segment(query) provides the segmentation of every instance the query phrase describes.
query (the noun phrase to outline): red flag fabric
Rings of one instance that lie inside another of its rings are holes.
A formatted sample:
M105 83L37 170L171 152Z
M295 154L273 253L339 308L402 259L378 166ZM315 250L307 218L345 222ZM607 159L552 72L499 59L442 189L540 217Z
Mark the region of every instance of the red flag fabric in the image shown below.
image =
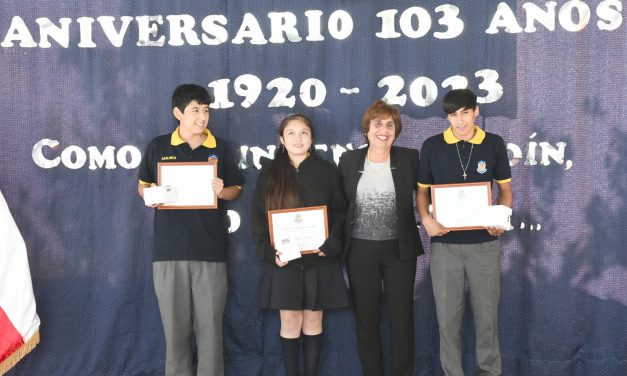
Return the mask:
M39 332L40 320L36 312L36 307L33 290L25 243L12 217L4 197L0 191L0 375L4 374L34 348L39 342Z

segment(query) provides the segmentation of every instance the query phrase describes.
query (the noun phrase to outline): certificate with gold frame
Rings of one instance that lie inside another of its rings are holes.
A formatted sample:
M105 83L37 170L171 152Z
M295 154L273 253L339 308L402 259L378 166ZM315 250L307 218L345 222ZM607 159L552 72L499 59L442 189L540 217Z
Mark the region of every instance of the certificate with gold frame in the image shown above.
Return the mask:
M484 215L486 208L490 206L492 201L491 182L480 182L476 183L450 184L431 185L432 215L438 222L452 231L466 230L485 229L484 225Z
M214 159L210 159L206 162L172 162L158 163L158 186L168 186L176 192L174 201L167 202L158 206L159 209L215 209L219 206L217 196L211 185L213 178L217 176L217 161Z
M328 237L327 206L314 206L312 207L306 207L268 211L268 220L271 245L275 246L275 242L293 238L296 242L302 254L307 254L312 253L320 247Z

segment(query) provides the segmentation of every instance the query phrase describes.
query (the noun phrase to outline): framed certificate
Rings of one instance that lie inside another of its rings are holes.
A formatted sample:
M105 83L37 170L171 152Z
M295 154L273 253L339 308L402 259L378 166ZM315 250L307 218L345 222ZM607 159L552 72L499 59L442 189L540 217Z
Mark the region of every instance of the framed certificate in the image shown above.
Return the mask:
M431 196L433 217L441 224L451 230L461 230L484 229L484 215L486 208L490 206L492 201L491 182L480 182L478 183L450 184L436 185L431 185Z
M272 245L275 246L275 242L290 239L295 240L302 254L312 253L321 246L328 237L327 206L308 207L268 211L268 217L270 240Z
M158 163L158 186L169 186L175 192L173 200L158 206L159 209L213 209L217 208L217 196L211 185L212 179L217 176L217 162L214 158L206 162L180 162Z

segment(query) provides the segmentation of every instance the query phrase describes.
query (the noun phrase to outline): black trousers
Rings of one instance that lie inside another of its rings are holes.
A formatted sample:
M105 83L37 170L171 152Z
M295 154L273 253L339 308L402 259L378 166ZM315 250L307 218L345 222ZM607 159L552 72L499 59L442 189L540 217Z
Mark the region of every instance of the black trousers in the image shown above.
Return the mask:
M383 283L389 315L391 344L391 376L412 376L414 360L413 297L416 268L416 258L399 260L398 240L374 241L351 238L347 260L347 267L356 320L358 348L364 376L384 376L382 349L380 333L380 308Z

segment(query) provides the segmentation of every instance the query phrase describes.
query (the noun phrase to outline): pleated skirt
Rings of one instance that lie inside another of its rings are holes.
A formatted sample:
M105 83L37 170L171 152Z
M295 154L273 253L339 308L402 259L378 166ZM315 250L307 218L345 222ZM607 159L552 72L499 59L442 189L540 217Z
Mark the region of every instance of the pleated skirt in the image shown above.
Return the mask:
M261 308L266 309L295 310L322 310L349 306L350 302L341 265L337 263L314 267L303 270L291 270L264 264L264 269L261 287Z

